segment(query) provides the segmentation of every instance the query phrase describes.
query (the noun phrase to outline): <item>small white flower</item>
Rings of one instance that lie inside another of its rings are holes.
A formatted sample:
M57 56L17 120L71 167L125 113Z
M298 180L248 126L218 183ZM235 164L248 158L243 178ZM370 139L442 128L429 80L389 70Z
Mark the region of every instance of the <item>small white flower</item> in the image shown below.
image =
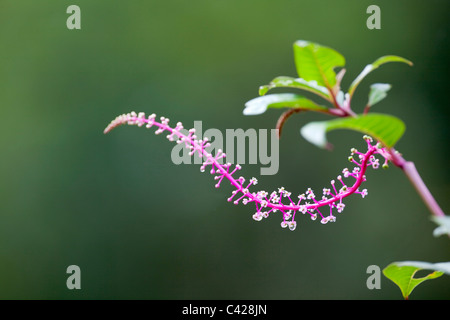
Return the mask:
M340 213L344 210L345 206L346 205L342 203L338 203L336 206L338 212Z
M295 230L297 225L296 221L290 221L288 225L290 230L293 231Z
M346 169L343 169L342 174L343 172L344 177L347 178L350 176L350 172L349 172L348 168L344 168Z
M276 195L275 195L271 198L271 202L274 203L280 202L279 201L279 197Z
M312 192L310 193L309 193L307 197L308 199L312 199L315 198L315 194Z
M284 215L285 220L289 220L292 216L293 215L289 212L291 211L287 211Z
M255 221L261 221L263 217L261 213L262 212L257 212L252 216Z
M266 197L268 193L265 191L259 191L257 194L257 198L261 200Z
M362 198L363 198L368 195L368 193L367 189L363 189L361 193Z
M373 169L378 169L379 167L379 159L375 159L372 161L372 165Z

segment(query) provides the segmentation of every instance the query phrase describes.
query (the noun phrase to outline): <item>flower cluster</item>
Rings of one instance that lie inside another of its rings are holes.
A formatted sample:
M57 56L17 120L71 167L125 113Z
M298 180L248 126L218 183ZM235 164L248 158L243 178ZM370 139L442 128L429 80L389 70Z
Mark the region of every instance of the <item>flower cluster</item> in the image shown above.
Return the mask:
M228 163L221 164L227 155L220 150L214 155L205 150L210 146L207 138L197 139L194 129L190 129L187 134L182 134L183 125L179 121L175 127L169 127L169 118L161 117L158 123L155 113L147 117L143 113L130 112L119 116L110 123L104 131L105 134L118 126L124 124L151 127L157 127L155 134L166 132L169 140L184 144L190 151L191 157L195 154L204 159L199 171L205 172L207 168L217 182L215 187L219 188L225 177L234 188L228 201L237 204L241 203L245 205L253 203L257 209L253 216L253 220L260 221L272 214L279 212L282 217L281 227L295 230L297 226L296 214L308 215L313 221L319 217L321 223L335 222L336 218L335 212L342 213L345 208L344 199L354 193L359 194L364 198L368 194L367 189L360 190L360 185L366 180L365 171L370 166L376 170L379 166L379 159L374 156L379 155L385 159L383 167L387 166L389 158L387 151L380 143L374 144L372 138L368 136L363 136L367 143L367 152L360 152L352 147L349 161L355 166L351 169L347 168L342 170L342 174L338 175L335 180L330 180L330 188L323 188L322 195L317 195L310 187L296 198L282 186L269 194L267 191L250 191L251 187L255 186L258 182L256 178L251 178L247 183L245 178L241 176L236 178L237 171L241 170L241 166Z

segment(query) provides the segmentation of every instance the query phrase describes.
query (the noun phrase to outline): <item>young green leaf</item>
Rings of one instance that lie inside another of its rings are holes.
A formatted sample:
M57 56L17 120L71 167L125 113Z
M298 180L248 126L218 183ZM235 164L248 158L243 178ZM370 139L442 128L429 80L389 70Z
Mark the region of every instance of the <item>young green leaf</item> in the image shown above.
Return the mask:
M450 274L450 262L432 264L431 263L416 261L406 261L402 262L396 262L392 263L383 269L383 274L397 285L400 289L404 298L408 299L414 288L426 280L438 278L445 273ZM419 278L414 278L415 274L421 269L430 270L435 270L426 276Z
M383 64L390 62L400 62L405 63L411 66L414 64L410 61L404 58L397 56L391 55L387 55L389 56L384 56L379 58L374 62L373 63L366 66L363 70L355 79L351 84L348 91L348 92L351 98L352 97L356 88L363 79L371 72L376 69Z
M304 110L321 111L325 111L329 109L319 105L309 99L304 97L300 95L289 93L281 93L279 94L273 94L267 95L260 97L255 98L247 102L243 111L243 115L256 115L264 113L268 108L281 108L285 107L292 108L300 108Z
M373 113L366 115L360 115L357 117L352 117L340 118L328 121L310 122L301 129L301 135L309 142L322 148L326 148L328 144L326 137L326 133L332 130L341 129L348 129L358 131L368 135L382 143L387 147L393 147L403 134L405 130L405 124L399 119L393 116Z
M433 236L437 237L442 235L447 234L449 237L450 235L450 217L448 216L439 217L435 216L432 216L431 219L439 226L433 230Z
M368 106L372 106L377 103L384 99L387 95L387 90L388 92L391 88L391 84L375 83L377 84L372 84L370 88Z
M261 86L259 90L259 93L261 96L266 94L270 89L277 88L295 88L305 90L316 94L329 101L332 101L328 91L325 87L318 85L316 80L307 81L301 78L294 78L285 76L281 76L274 79L267 85Z
M297 72L299 76L307 81L315 80L321 86L331 89L336 83L336 74L333 68L345 66L345 58L338 52L330 48L314 43L302 40L294 42L294 56Z

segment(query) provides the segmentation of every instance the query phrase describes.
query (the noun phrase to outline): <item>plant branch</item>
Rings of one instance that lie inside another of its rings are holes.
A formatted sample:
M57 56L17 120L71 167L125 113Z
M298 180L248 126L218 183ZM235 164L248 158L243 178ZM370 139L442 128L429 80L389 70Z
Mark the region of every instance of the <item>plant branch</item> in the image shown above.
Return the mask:
M281 115L278 120L276 126L278 139L279 138L281 137L282 129L285 123L289 117L295 113L301 112L303 110L299 108L293 108L291 109L290 109L281 114Z
M368 114L370 110L370 106L371 105L367 104L364 109L363 112L364 115Z
M392 159L393 164L402 169L405 174L408 178L428 208L433 215L439 217L444 217L445 214L438 204L425 184L423 180L417 170L413 162L407 161L397 152L392 148L390 152Z
M295 113L298 113L303 111L307 111L310 109L296 108L292 108L282 113L278 119L276 125L276 129L278 129L277 134L278 138L280 138L281 137L282 129L287 119ZM343 110L334 108L330 108L332 109L320 110L316 110L316 112L318 112L338 117L347 117L348 115Z

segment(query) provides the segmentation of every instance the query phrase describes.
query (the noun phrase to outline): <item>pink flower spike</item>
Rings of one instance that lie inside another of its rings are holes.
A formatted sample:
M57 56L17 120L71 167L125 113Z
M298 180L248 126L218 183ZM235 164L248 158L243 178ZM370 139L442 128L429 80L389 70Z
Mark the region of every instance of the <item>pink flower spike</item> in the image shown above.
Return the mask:
M366 188L359 192L359 188L366 179L366 168L372 166L375 170L379 165L379 160L375 158L373 154L379 154L385 158L384 167L390 159L389 153L379 144L372 145L373 139L367 136L363 137L367 143L367 152L363 153L352 148L352 155L359 156L360 162L355 161L352 156L348 159L356 165L352 172L345 168L337 179L343 186L338 192L333 179L331 183L333 194L330 188L323 188L323 196L320 200L316 199L314 192L310 187L304 194L298 196L298 204L291 200L291 194L282 187L278 188L278 192L274 191L267 197L269 193L265 191L252 192L248 190L258 182L256 178L250 179L248 184L244 187L245 178L241 177L237 178L233 176L241 167L238 163L232 170L231 163L222 164L218 162L227 157L221 149L213 156L204 149L210 146L206 137L202 140L197 140L194 129L190 129L186 135L181 132L183 128L182 122L178 122L174 128L170 127L168 118L161 117L160 122L156 121L156 115L152 114L146 119L144 113L131 112L131 113L119 115L105 128L104 133L108 133L117 126L124 125L136 125L140 127L145 125L147 128L156 127L155 133L159 134L168 130L167 138L179 144L183 143L189 150L190 156L196 154L204 159L199 171L205 172L207 166L211 166L210 173L215 175L214 179L218 180L215 187L219 188L224 177L230 182L233 189L231 196L227 199L230 203L238 192L243 194L233 203L238 204L241 200L242 204L254 203L257 210L253 217L256 221L260 221L271 213L281 212L283 218L282 227L296 230L297 223L294 219L297 211L303 214L308 212L312 220L316 219L319 213L322 223L333 222L336 218L332 213L334 207L340 214L346 206L341 200L355 193L361 194L363 199L368 193ZM318 208L327 205L330 209L330 216L324 217ZM353 183L346 184L346 179L351 176ZM311 204L305 200L311 200L315 203ZM261 208L269 208L262 213Z

